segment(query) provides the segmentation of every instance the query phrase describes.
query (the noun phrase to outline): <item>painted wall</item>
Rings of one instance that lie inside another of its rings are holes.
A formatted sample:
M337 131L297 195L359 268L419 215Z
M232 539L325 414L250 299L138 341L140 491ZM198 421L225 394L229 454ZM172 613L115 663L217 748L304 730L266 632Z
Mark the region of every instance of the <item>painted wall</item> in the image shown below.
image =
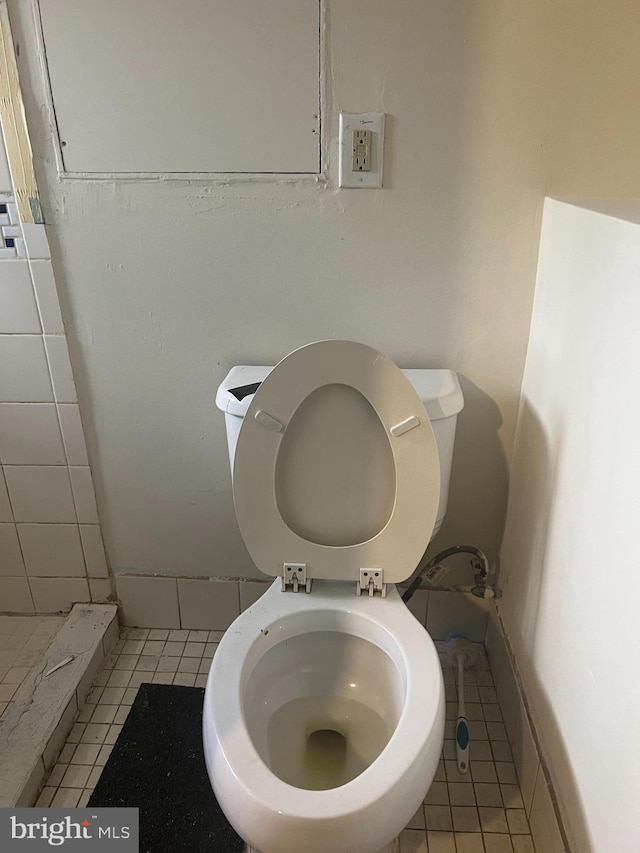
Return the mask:
M637 393L640 360L638 271L640 267L640 203L636 203L635 223L549 199L545 208L537 286L514 455L505 541L502 555L505 593L500 609L512 644L572 847L581 853L640 849L640 779L634 759L640 752L640 682L637 676L636 622L640 608L640 577L634 549L640 514L640 452L640 404ZM622 216L631 212L628 204L618 208Z
M325 21L327 180L283 183L159 181L104 182L58 179L29 3L10 2L37 168L85 421L108 552L115 570L223 576L255 575L234 521L223 419L213 406L216 386L232 364L272 363L297 346L320 337L357 338L386 352L402 366L450 366L461 373L467 405L460 418L448 519L433 548L467 540L495 555L503 534L507 474L528 331L543 194L556 186L574 194L626 194L640 179L635 143L640 129L640 112L625 97L640 63L630 32L639 19L634 4L525 3L436 0L390 4L381 0L328 1ZM384 190L337 191L335 145L338 109L388 113Z

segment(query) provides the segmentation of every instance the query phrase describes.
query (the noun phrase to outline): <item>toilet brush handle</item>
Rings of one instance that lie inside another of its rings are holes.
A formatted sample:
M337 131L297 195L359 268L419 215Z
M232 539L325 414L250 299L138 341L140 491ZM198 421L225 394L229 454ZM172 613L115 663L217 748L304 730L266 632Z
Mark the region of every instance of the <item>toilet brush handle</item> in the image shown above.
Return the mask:
M462 655L458 655L457 659L458 675L458 717L456 723L455 734L457 767L459 773L464 774L468 773L469 767L469 734L465 711L464 698L464 659Z
M468 773L469 765L469 736L466 717L458 717L456 724L456 730L455 734L456 746L456 755L458 770L459 773L464 774Z

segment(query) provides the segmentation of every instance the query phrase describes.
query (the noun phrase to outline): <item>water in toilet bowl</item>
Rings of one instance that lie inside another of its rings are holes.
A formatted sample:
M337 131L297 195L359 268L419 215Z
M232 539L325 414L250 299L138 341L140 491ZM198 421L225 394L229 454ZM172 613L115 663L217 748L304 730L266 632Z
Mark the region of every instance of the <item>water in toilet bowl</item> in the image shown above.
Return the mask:
M389 740L390 732L379 714L366 704L344 696L315 696L300 697L286 703L270 719L267 737L271 769L282 780L296 787L311 790L324 790L341 786L360 775L380 754Z
M275 645L255 663L248 661L244 710L246 725L255 747L264 762L279 779L297 788L309 790L327 790L347 784L371 766L384 750L395 732L404 702L404 680L391 658L378 646L360 637L338 630L304 632Z

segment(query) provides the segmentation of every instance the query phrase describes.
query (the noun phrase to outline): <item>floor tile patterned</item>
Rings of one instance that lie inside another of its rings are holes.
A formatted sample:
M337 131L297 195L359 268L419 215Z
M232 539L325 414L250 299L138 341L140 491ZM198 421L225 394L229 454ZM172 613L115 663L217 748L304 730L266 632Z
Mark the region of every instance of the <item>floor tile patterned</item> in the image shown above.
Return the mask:
M40 659L65 621L64 617L38 616L20 616L0 615L0 725L11 709L15 695Z
M447 705L445 736L442 755L434 781L422 805L400 836L400 853L535 853L491 674L483 647L478 644L479 660L476 668L465 673L465 702L470 725L471 747L470 773L463 775L457 772L454 735L457 706L456 677L446 661L446 644L437 642L443 668ZM37 802L39 806L85 806L96 784L142 682L203 686L222 632L122 628L120 638L104 668L97 677L85 704L78 712L73 728Z
M400 836L400 853L531 853L535 851L518 784L515 769L488 662L482 646L478 644L479 660L475 668L465 672L465 702L470 734L470 772L465 775L458 773L455 750L455 722L457 715L457 701L456 674L446 661L446 643L436 642L441 659L447 700L445 734L442 756L434 781L424 800L424 804Z
M203 687L222 632L122 628L119 639L103 669L97 676L85 703L79 710L66 743L37 801L38 806L82 806L86 804L125 721L140 685L144 682Z

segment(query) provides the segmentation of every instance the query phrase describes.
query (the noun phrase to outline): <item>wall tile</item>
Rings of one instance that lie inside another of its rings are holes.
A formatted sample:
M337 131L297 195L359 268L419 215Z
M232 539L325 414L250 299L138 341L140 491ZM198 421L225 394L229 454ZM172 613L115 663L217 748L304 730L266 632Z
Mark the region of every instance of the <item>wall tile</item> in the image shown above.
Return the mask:
M53 394L42 336L0 335L0 402L53 402Z
M44 335L44 338L56 403L77 403L77 395L65 336Z
M234 620L240 613L240 605L238 583L234 581L195 580L182 578L177 580L181 622L181 628L219 630L223 630L229 627Z
M485 646L490 665L495 679L501 671L504 661L507 655L506 648L499 622L495 603L494 606L490 606L488 611L487 628L485 639ZM496 686L499 682L495 680Z
M90 595L87 580L79 578L30 578L29 581L36 612L41 613L64 611L69 611L74 603L90 603Z
M1 227L1 232L3 237L15 240L23 237L22 232L20 224L9 224Z
M25 577L0 577L0 612L9 612L30 613L34 613L34 606L27 578Z
M76 466L84 466L88 465L88 460L82 424L79 411L79 406L76 404L58 404L58 410L66 454L69 465Z
M534 789L538 773L539 763L537 748L524 706L521 701L512 744L513 757L520 785L521 792L526 812L530 813L534 793Z
M31 259L46 259L50 257L50 252L49 245L44 225L28 223L23 223L22 228L28 257Z
M42 328L45 333L49 334L60 335L64 334L64 328L53 271L51 260L32 260L30 264L31 275L35 292Z
M429 590L416 590L409 601L407 607L424 628L426 627L429 598ZM398 590L402 594L405 590Z
M177 629L181 627L177 592L176 579L150 576L131 576L121 575L116 577L117 594L121 604L121 623L127 626Z
M69 470L78 519L79 523L94 524L99 523L95 495L90 470L88 466L82 467L70 467Z
M247 609L261 597L268 589L270 583L254 582L239 582L240 602L240 608L242 612Z
M72 726L74 717L78 706L74 695L63 712L57 725L47 744L43 754L43 760L47 770L52 770L60 752L65 744L66 739Z
M4 574L0 606L24 613L36 610L68 610L73 601L103 600L111 589L75 388L45 226L19 222L3 142L0 133L0 201L7 206L0 213L0 257L3 261L0 276L0 464L0 575ZM4 248L6 236L13 239L14 247ZM94 579L90 590L84 573L90 573ZM176 585L174 580L174 610L178 614ZM87 522L80 533L78 519ZM6 576L9 571L23 577Z
M89 582L90 593L92 602L104 602L112 595L111 582L109 579L90 579Z
M493 675L504 724L512 751L525 811L529 816L537 853L563 853L562 840L540 762L535 740L520 693L509 654L496 611L492 608L489 614L485 644ZM537 836L534 828L534 819L537 826Z
M0 403L0 459L4 464L19 465L62 465L67 464L55 405L48 403Z
M470 594L454 592L446 592L430 591L427 618L427 630L433 639L440 640L446 640L453 633L458 633L473 641L483 642L486 634L487 616L490 602L477 598Z
M105 656L109 655L112 651L114 646L119 639L120 635L120 626L116 612L111 621L107 627L102 639L102 643L103 651ZM87 686L91 687L91 683Z
M77 521L68 469L64 467L40 466L6 466L4 470L8 489L16 521L21 522L42 522L73 523Z
M565 849L553 806L542 769L540 769L536 781L530 817L530 823L532 835L537 853L564 853Z
M512 667L510 658L495 607L490 607L485 642L488 657L509 742L513 747L516 727L519 721L521 704L519 688Z
M0 191L0 202L5 208L0 214L0 260L14 260L18 258L26 259L25 249L22 230L20 224L13 191ZM13 245L6 243L10 240Z
M4 145L4 141L1 132L0 135L0 193L7 193L11 194L13 191L8 162Z
M509 742L513 743L515 732L519 719L521 705L519 688L511 664L510 657L506 653L501 668L495 680L498 697Z
M10 503L5 480L4 472L0 466L0 522L14 522L13 514Z
M18 531L27 572L30 577L85 577L85 567L78 526L74 524L18 524Z
M2 264L2 269L0 275L0 333L23 334L38 334L42 332L30 277L28 262L21 260L11 260Z
M12 224L19 224L20 222L17 205L15 201L15 197L8 200L7 207L9 222Z
M0 204L3 204L4 212L0 210L0 226L2 226L2 232L5 233L5 226L19 226L20 224L17 208L15 201L15 197L12 193L7 194L0 191ZM22 237L22 230L19 231L19 236Z
M42 757L39 757L25 784L16 801L16 808L28 808L33 806L42 787L45 774L45 769Z
M20 576L25 574L25 568L15 525L10 523L0 523L0 576ZM0 611L2 608L2 603L0 600Z
M80 524L80 533L87 571L87 573L90 577L101 578L105 578L109 575L100 527L99 525L90 525Z

